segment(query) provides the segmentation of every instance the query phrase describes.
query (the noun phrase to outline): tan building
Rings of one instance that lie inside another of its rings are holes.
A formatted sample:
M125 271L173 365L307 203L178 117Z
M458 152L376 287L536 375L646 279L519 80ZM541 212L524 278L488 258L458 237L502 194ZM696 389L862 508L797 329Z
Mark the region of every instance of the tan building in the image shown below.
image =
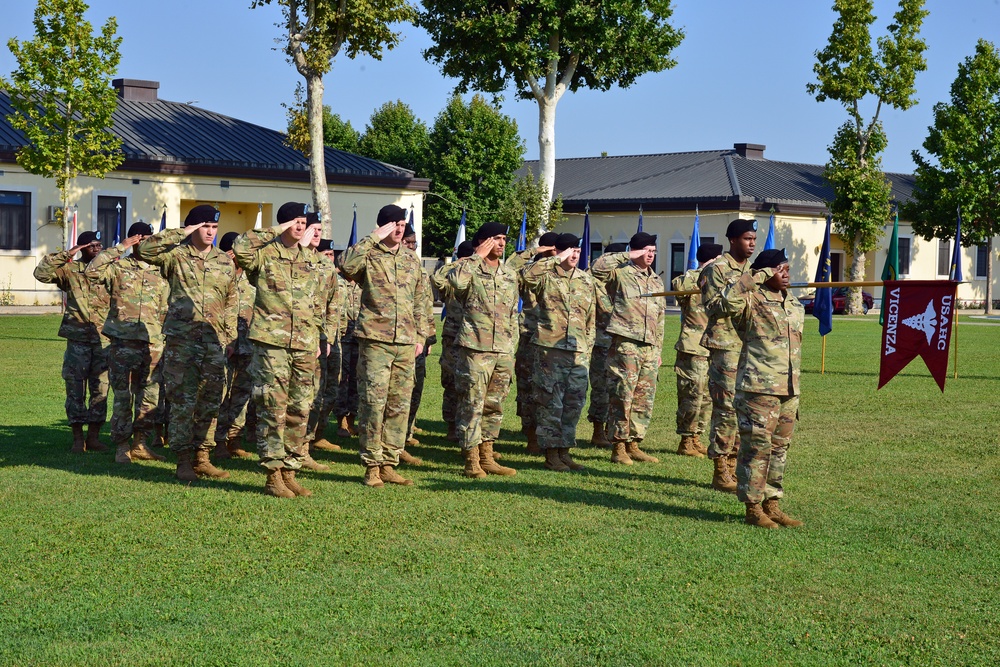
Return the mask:
M122 237L130 224L143 219L158 229L165 215L166 227L179 227L188 211L198 204L212 204L220 210L220 233L253 229L259 214L264 227L274 225L276 208L286 201L311 202L308 161L301 153L286 146L282 133L188 105L157 99L158 82L118 78L119 103L112 130L123 140L124 163L105 178L80 177L73 182L69 199L77 217L77 231L100 230L105 247L112 245L120 214ZM26 173L15 161L16 150L26 142L5 120L13 112L6 94L0 91L0 303L48 305L60 301L58 289L36 282L31 274L43 255L74 245L62 223L60 196L53 180ZM325 153L332 219L328 228L337 248L346 248L356 205L359 238L371 232L379 208L391 202L413 211L419 239L423 196L430 182L398 167L328 148Z
M772 207L775 215L775 246L787 250L795 282L809 282L815 277L827 213L825 202L834 195L822 176L824 166L773 161L764 158L765 145L740 143L730 150L557 160L555 191L562 196L567 220L556 229L581 234L585 209L590 206L592 257L598 256L609 242L626 241L636 230L641 210L644 231L658 236L657 268L666 282L684 271L697 206L701 241L726 245L725 229L733 218L754 218L759 221L758 248L762 247L767 234ZM900 220L900 275L905 279L947 279L950 268L952 241L925 240L914 234L908 222ZM1000 294L1000 277L996 256L989 258L985 245L963 249L963 272L966 283L959 286L959 302L981 302L985 297L986 261L993 261L994 294ZM831 237L831 260L834 280L847 280L850 267L849 243L834 233ZM878 249L867 254L866 281L880 278L893 226L889 223ZM912 175L888 173L894 199L901 203L909 200L915 183ZM538 162L528 162L525 166L537 175ZM866 288L879 302L880 288Z

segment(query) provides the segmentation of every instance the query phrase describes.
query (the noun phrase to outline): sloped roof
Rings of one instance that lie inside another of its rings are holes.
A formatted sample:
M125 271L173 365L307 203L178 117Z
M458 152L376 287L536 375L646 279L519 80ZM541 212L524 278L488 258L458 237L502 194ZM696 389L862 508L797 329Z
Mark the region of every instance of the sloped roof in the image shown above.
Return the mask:
M309 179L309 161L302 153L286 145L284 133L186 104L162 100L142 101L119 99L113 118L112 132L121 138L125 162L119 169L139 171L168 171L176 173L202 173L301 181ZM426 180L414 178L414 173L405 169L328 147L324 153L329 181L365 182L378 185L406 185L427 190ZM7 116L13 112L8 95L0 90L0 155L11 154L27 143L25 137L10 126Z
M776 161L746 156L734 148L726 150L560 159L556 160L555 194L562 196L565 210L581 209L588 204L595 210L609 211L627 207L632 210L641 204L648 209L688 209L698 205L704 208L720 207L765 210L773 205L780 210L826 210L826 201L833 199L833 191L823 178L824 166ZM898 202L908 201L912 195L914 180L912 175L890 173L885 176L892 182L892 195ZM526 161L521 173L529 170L537 177L540 163L536 161Z

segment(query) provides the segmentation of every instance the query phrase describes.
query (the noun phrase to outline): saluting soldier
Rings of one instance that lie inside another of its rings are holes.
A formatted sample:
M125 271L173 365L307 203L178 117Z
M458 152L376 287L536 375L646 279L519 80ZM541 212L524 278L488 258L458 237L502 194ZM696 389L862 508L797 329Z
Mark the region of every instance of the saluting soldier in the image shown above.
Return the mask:
M45 255L34 270L34 278L43 283L57 285L66 295L66 305L58 335L68 340L62 368L66 391L65 409L73 437L72 452L106 451L107 447L99 441L100 430L106 420L108 384L108 349L102 337L102 331L109 309L110 297L104 285L89 279L85 273L86 265L103 250L98 232L86 231L78 235L76 245L68 250ZM82 255L79 261L72 260L78 252ZM89 425L85 439L83 425Z
M458 442L456 427L456 416L459 397L456 388L456 371L459 361L460 349L456 342L463 315L462 302L456 298L448 280L448 275L455 267L455 263L441 265L434 274L431 279L441 296L444 306L444 322L442 329L440 362L441 372L441 383L443 390L442 417L447 427L446 441ZM474 247L471 241L464 241L456 248L456 261L473 255Z
M613 310L613 303L605 284L594 279L596 314L596 335L589 368L590 398L588 417L593 429L591 445L602 448L611 448L612 444L607 435L606 425L608 420L609 397L607 373L607 363L612 337L607 331ZM626 243L611 243L605 249L605 253L622 252L628 249Z

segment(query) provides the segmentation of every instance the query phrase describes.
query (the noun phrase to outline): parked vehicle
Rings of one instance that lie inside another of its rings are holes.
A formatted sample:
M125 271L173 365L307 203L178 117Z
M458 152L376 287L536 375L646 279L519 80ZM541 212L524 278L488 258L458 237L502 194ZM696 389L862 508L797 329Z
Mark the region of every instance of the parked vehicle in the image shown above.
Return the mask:
M833 304L833 312L836 314L841 314L845 312L848 299L848 288L845 287L833 288L832 302ZM863 313L867 314L874 305L874 296L867 292L862 291L862 307ZM805 312L811 314L813 309L815 294L814 292L799 298L800 303L804 306Z

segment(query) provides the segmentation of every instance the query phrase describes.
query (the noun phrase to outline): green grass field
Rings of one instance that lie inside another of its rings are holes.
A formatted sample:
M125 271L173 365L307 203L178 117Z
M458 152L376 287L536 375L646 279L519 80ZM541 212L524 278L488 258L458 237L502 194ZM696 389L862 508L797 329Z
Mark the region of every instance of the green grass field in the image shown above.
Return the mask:
M662 463L613 467L606 452L582 446L574 454L588 469L576 474L551 473L525 454L510 396L499 449L519 474L510 479L465 480L455 448L443 439L437 357L431 358L420 424L433 433L412 450L427 462L406 472L416 487L365 489L353 441L342 452L320 455L332 471L301 475L315 496L284 501L262 495L263 478L254 462L225 462L233 477L221 482L178 483L169 462L115 466L111 453L73 456L64 415L58 316L0 316L0 621L0 664L5 665L789 665L992 665L1000 662L1000 442L1000 326L960 325L960 375L942 395L919 360L877 393L878 320L836 320L827 348L826 375L820 375L820 342L814 318L807 318L800 419L789 455L784 508L807 523L804 528L767 531L746 527L736 498L710 490L710 463L675 456L673 351L665 351L654 424L646 442ZM668 318L667 340L675 340L679 321ZM590 440L585 421L578 437Z

